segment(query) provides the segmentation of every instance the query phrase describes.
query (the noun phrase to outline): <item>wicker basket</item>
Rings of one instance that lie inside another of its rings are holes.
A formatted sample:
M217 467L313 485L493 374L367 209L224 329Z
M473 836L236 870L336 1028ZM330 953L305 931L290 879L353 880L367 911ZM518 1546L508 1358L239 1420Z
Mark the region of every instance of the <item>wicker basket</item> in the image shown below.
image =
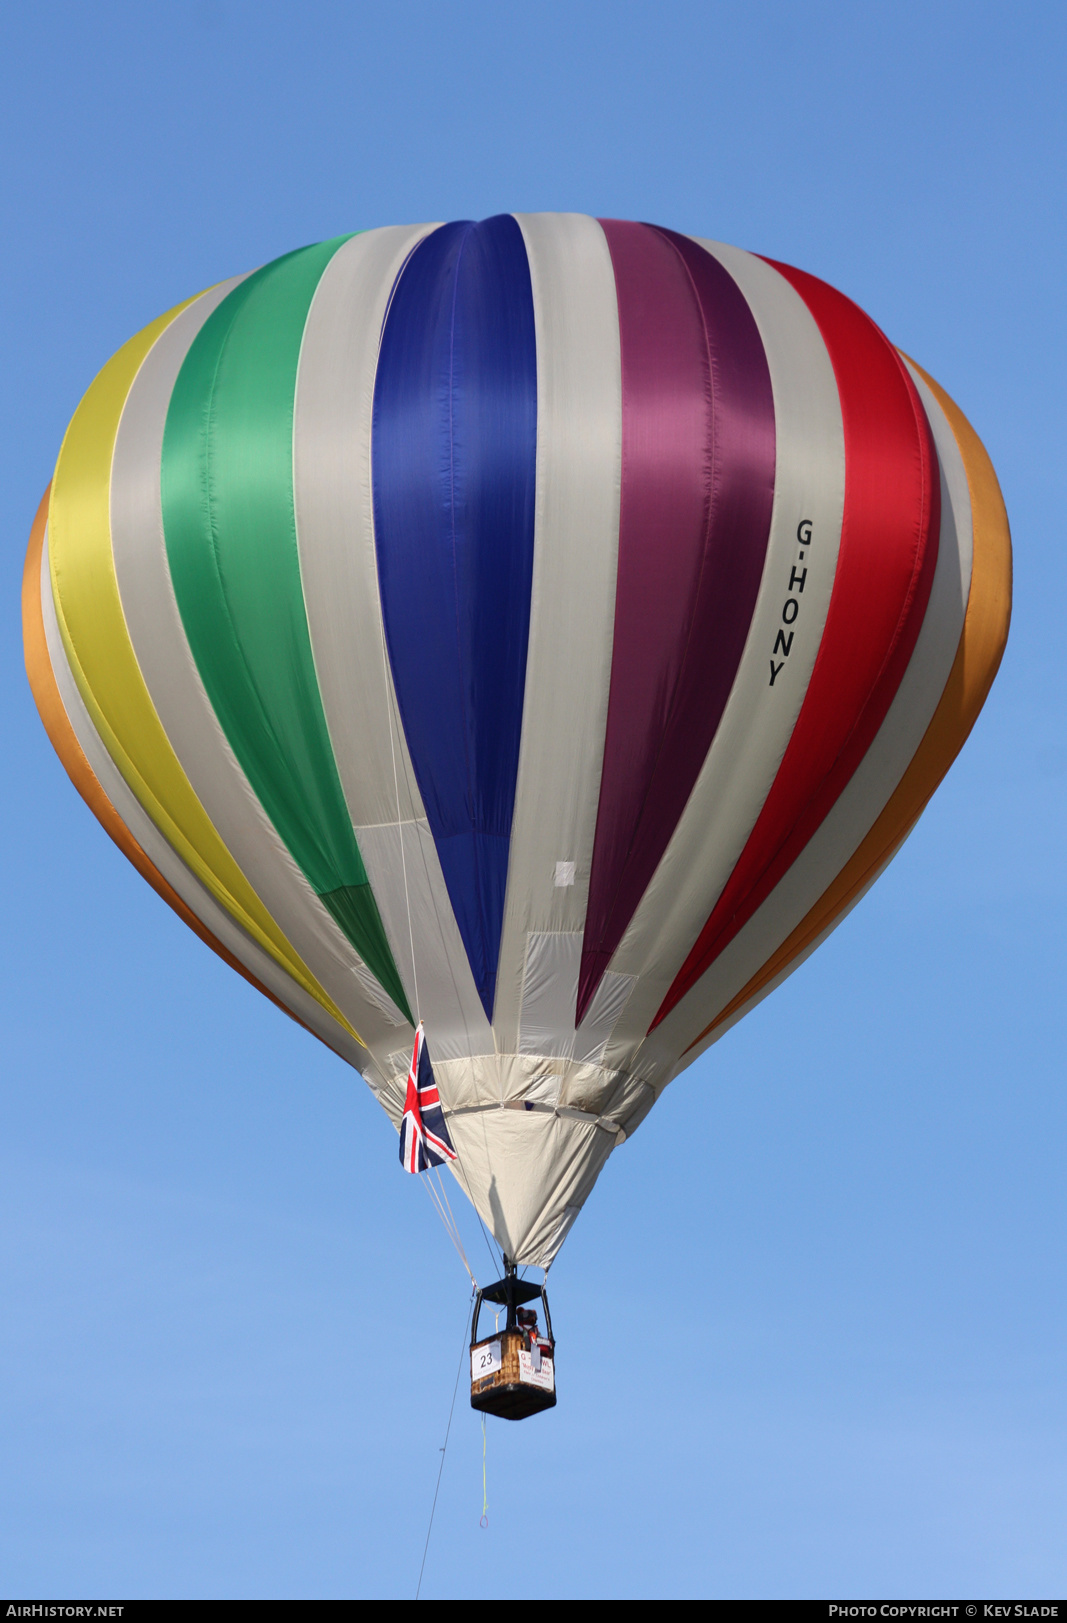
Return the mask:
M512 1420L518 1420L556 1405L554 1357L554 1344L541 1339L535 1346L522 1331L505 1329L473 1344L471 1348L471 1406L478 1410Z

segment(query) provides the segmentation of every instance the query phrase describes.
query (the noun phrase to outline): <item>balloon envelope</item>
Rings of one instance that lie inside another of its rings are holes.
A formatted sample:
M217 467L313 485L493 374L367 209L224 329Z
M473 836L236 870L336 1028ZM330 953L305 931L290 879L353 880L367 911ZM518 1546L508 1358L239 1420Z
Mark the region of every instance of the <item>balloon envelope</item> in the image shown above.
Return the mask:
M141 873L219 954L359 1070L397 1126L416 1021L424 1021L463 1185L509 1257L548 1266L612 1150L634 1131L664 1087L802 960L856 901L900 845L965 739L999 665L1010 611L1010 541L999 488L983 447L954 403L850 301L810 275L739 250L646 225L569 215L507 216L481 222L387 228L307 247L202 294L156 320L107 363L75 413L31 538L23 593L27 668L46 728L77 788Z

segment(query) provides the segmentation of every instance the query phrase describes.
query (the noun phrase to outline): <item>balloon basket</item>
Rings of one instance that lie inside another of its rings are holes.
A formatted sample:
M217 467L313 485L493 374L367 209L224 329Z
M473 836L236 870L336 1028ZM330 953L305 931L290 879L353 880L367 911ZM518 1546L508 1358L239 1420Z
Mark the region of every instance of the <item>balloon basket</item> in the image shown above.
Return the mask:
M471 1407L477 1410L511 1420L519 1420L556 1405L554 1358L554 1346L540 1343L535 1367L535 1355L521 1332L505 1330L471 1347ZM486 1375L478 1375L480 1366L490 1369Z
M505 1278L477 1293L472 1319L471 1338L471 1406L476 1410L510 1420L520 1420L556 1405L555 1372L555 1349L545 1288L518 1280L514 1266L505 1258ZM495 1328L490 1336L478 1339L479 1315L484 1300L508 1309L505 1329ZM544 1308L547 1336L536 1331L536 1313L521 1314L526 1323L520 1322L520 1307L539 1298Z

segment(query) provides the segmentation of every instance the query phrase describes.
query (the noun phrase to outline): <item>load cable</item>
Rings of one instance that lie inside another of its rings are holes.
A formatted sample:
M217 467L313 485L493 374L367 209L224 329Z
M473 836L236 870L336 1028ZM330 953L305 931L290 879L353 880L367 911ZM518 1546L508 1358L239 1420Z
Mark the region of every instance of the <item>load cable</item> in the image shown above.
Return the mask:
M425 1187L433 1205L471 1281L473 1289L477 1290L477 1282L469 1263L456 1220L452 1212L443 1183L438 1170L438 1186L434 1187L432 1167L419 1176L419 1182Z

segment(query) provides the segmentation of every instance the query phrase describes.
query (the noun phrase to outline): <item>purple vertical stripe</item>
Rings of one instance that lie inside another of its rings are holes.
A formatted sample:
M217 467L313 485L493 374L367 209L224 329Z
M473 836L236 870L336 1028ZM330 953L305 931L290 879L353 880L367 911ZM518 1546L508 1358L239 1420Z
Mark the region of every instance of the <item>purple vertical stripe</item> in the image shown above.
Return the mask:
M648 225L602 220L613 264L618 298L622 379L622 458L619 554L612 667L602 776L577 1006L581 1019L669 842L711 745L738 668L761 580L768 539L775 475L775 419L769 368L755 321L740 289L716 259L684 237Z

